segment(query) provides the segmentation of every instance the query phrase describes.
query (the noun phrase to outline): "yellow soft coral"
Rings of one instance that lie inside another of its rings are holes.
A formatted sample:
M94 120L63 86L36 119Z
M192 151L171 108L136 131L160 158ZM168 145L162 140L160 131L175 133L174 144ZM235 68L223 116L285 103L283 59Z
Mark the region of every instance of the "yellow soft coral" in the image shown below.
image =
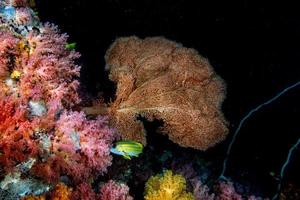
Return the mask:
M158 175L154 176L149 179L146 184L145 189L145 200L194 200L193 194L186 192L186 181L183 176L179 175L173 175L172 171L168 170L162 175L164 176Z

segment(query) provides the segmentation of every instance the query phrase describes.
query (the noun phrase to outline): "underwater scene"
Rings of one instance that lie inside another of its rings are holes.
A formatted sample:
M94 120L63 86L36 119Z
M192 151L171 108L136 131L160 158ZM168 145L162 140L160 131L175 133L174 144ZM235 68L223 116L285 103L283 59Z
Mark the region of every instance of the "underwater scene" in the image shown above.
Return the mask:
M214 0L101 0L97 1L73 0L0 0L0 200L300 200L300 58L300 14L297 6L283 2L273 2L249 0L220 1Z

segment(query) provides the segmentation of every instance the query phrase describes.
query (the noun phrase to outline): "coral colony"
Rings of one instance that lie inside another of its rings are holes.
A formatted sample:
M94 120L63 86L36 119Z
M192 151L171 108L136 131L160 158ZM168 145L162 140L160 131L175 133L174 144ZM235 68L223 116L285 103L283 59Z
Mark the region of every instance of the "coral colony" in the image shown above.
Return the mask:
M166 135L175 143L183 147L190 147L204 151L225 139L228 133L228 124L220 108L225 97L225 83L214 71L209 62L194 50L160 37L141 39L136 37L118 38L106 52L106 69L110 71L109 78L117 84L116 98L109 106L99 105L79 109L82 98L79 94L79 84L80 67L75 63L81 55L75 51L76 43L68 43L66 34L62 34L54 24L41 23L33 10L28 5L34 1L18 0L0 1L0 199L50 200L132 200L135 195L126 184L115 180L99 181L112 164L112 152L125 158L138 157L147 143L145 128L136 116L141 116L150 121L157 119L164 122L161 133ZM263 198L240 194L236 190L234 186L225 175L228 159L231 149L244 122L257 110L271 103L282 95L300 84L296 83L278 94L272 99L252 110L241 122L233 137L227 152L220 178L211 189L200 181L199 177L190 175L193 171L190 165L175 173L170 170L152 176L145 184L144 199L149 200L240 200L245 199L254 200ZM282 177L295 149L299 143L300 139L291 149L281 171L278 193L272 199L277 199L280 193ZM118 139L125 140L117 142L115 148L113 144Z

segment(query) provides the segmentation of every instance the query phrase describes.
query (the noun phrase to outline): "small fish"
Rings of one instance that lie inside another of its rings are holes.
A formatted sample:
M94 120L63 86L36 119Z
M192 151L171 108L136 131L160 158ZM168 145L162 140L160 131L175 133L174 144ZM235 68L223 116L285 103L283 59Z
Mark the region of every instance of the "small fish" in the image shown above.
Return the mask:
M11 79L19 79L21 75L21 72L17 70L13 70L13 71L10 75Z
M133 141L128 140L126 141L121 141L117 142L115 148L111 148L111 153L115 153L114 154L123 156L126 159L131 159L131 157L137 157L142 153L143 149L143 145L140 143Z
M73 43L67 43L65 46L66 49L69 50L74 50L75 49L77 44L75 42Z

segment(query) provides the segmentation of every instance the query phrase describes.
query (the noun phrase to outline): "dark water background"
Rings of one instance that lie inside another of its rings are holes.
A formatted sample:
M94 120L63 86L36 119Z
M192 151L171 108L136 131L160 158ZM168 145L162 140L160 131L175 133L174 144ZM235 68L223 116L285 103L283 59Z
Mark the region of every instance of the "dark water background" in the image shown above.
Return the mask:
M173 0L100 0L96 1L78 0L45 0L37 2L37 9L42 21L49 21L59 25L60 29L70 35L70 41L78 44L77 49L82 55L82 83L90 93L95 95L102 90L107 101L113 97L115 87L108 79L104 69L104 53L116 37L136 35L140 37L155 36L163 36L181 43L187 47L195 48L202 55L208 58L215 70L227 83L227 98L223 105L223 111L230 124L231 135L242 117L253 108L272 97L279 91L300 80L300 13L297 6L284 3L245 0L237 1L221 1L209 0L203 1ZM277 182L274 177L270 176L270 171L278 175L289 149L297 140L300 136L300 87L294 89L273 103L255 114L243 127L230 157L228 175L238 181L251 183L259 189L262 194L271 196L274 192ZM285 178L285 183L300 185L299 171L300 167L300 148L293 156ZM229 140L207 152L208 156L218 155L221 163ZM155 144L162 146L159 141L152 140Z

